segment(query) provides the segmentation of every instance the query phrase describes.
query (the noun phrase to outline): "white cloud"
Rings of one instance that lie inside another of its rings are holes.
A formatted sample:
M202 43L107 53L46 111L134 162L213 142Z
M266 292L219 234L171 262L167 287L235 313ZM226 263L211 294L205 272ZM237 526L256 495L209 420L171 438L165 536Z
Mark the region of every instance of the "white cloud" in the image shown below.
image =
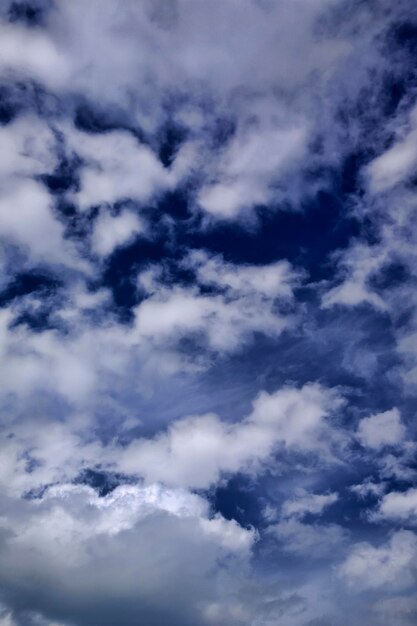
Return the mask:
M417 615L417 601L414 594L412 593L408 595L399 595L378 600L372 607L378 618L382 624L390 624L394 623L399 626L413 626Z
M52 199L43 186L33 180L27 179L15 184L5 186L0 194L0 236L21 247L29 255L31 262L67 265L77 270L88 271L90 266L78 254L71 242L65 240L63 226L54 215L52 211Z
M346 560L339 568L339 576L346 580L350 586L365 590L386 587L387 589L408 587L414 583L413 572L417 555L417 538L415 534L409 531L402 530L393 534L386 544L376 547L367 542L355 544Z
M58 163L56 152L56 140L51 129L45 122L35 115L27 115L18 118L6 126L0 128L0 178L8 179L22 176L26 177L50 173Z
M205 488L218 481L223 473L255 470L259 463L266 462L275 449L280 445L294 451L318 453L329 460L333 434L330 425L326 423L326 417L340 406L341 399L332 392L314 384L310 384L298 389L289 387L281 389L273 394L262 393L254 400L252 413L240 423L226 424L213 414L182 419L172 424L167 431L147 440L143 439L134 440L122 451L118 451L117 458L118 467L123 471L142 475L148 482L160 481L170 485L177 485L195 488Z
M387 191L392 187L399 183L404 183L415 170L417 163L417 108L414 108L411 113L407 131L402 130L403 136L397 139L391 147L371 162L367 171L370 181L371 190L375 193Z
M341 305L351 307L359 305L363 303L367 303L376 308L383 311L387 309L387 305L381 297L372 289L368 283L370 277L382 264L386 259L389 251L384 247L372 247L356 241L341 257L341 265L343 270L344 280L339 284L328 291L323 295L322 302L323 307L326 308L336 305Z
M354 493L360 498L365 498L371 496L378 497L382 495L386 488L386 483L383 482L379 483L374 482L371 480L365 480L363 483L357 484L350 487L350 490Z
M198 197L198 203L204 210L218 218L234 218L242 209L249 208L257 204L267 204L273 195L271 185L278 182L287 174L289 168L295 160L300 159L305 155L307 147L307 131L302 125L297 127L288 129L253 129L247 134L240 134L228 144L224 154L220 157L214 183L203 186Z
M380 503L376 516L378 519L382 518L387 520L407 522L413 524L417 523L417 489L411 487L409 490L402 492L392 492L385 494Z
M190 133L171 172L164 170L152 151L124 131L113 131L101 136L84 137L75 130L68 133L85 160L82 172L82 188L76 196L81 207L129 196L142 202L196 170L201 174L196 202L211 215L222 219L235 217L244 209L276 199L302 195L299 176L293 174L303 168L317 114L316 102L328 91L333 76L343 71L343 61L356 54L356 47L345 32L318 28L335 7L335 0L326 0L318 5L306 0L271 3L252 2L239 10L239 28L236 28L236 8L233 3L197 3L181 0L166 9L163 4L113 0L104 7L100 1L91 0L87 9L81 0L56 5L49 13L43 29L28 29L14 23L2 26L2 72L14 71L35 78L60 95L80 95L98 103L104 111L113 105L123 112L131 127L137 125L154 137L166 120L167 101L175 100L175 117ZM234 132L220 150L213 149L211 121L232 116L236 122ZM382 25L375 15L372 27L363 39L364 47ZM370 20L363 10L358 19L360 26ZM176 92L187 97L171 98ZM83 10L83 24L78 20ZM357 90L356 81L350 88Z
M135 310L135 331L139 341L147 341L161 348L176 344L183 337L195 337L210 350L221 353L233 352L245 344L255 331L271 336L279 336L292 321L292 317L287 315L283 316L272 310L272 302L266 302L262 311L258 307L259 301L256 296L245 298L236 298L229 300L224 295L202 295L191 289L172 288L174 289L162 289L156 294L143 301Z
M401 421L401 417L398 409L394 409L370 416L361 420L358 427L357 436L362 445L374 449L379 449L385 446L394 446L400 444L404 439L406 431L404 426Z
M338 553L340 548L348 541L348 535L347 531L337 524L306 524L294 518L290 518L273 525L268 528L268 532L280 542L283 551L304 558L308 555L308 558L325 558Z
M210 258L205 254L197 252L189 255L184 262L184 266L195 270L199 284L216 286L220 293L210 294L202 292L199 288L167 287L159 283L157 268L150 274L148 269L138 280L142 287L148 288L150 295L135 310L135 332L138 340L149 343L155 350L172 347L183 337L194 337L208 349L220 353L227 353L241 348L256 331L271 336L278 336L295 322L296 316L288 307L281 312L280 303L291 304L293 300L293 291L299 280L299 276L286 261L282 261L262 266L238 266L226 263L219 257Z
M285 501L282 507L282 515L286 518L292 517L297 518L302 518L307 514L320 515L323 511L326 508L338 500L338 493L318 494L309 493L304 490L302 490L290 499Z
M168 188L170 184L170 174L164 168L150 148L140 142L131 133L121 130L117 130L105 133L93 135L81 132L71 128L66 129L68 146L82 158L83 162L80 175L80 189L72 195L80 209L84 210L91 206L107 203L111 204L119 200L131 199L141 202L146 202L156 193Z
M107 315L110 302L109 293L104 289L91 293L79 278L66 287L65 296L51 296L52 320L55 328L44 328L34 332L26 325L12 326L20 315L48 304L48 298L31 295L3 309L0 314L0 355L8 363L0 385L1 392L18 394L22 401L28 401L34 393L45 392L59 397L73 406L85 407L112 396L117 385L124 380L135 380L135 386L148 385L176 372L184 372L210 366L210 355L226 354L239 350L258 332L275 337L294 323L294 314L286 306L292 302L292 291L298 277L286 262L266 266L237 268L213 258L213 263L198 261L197 271L202 273L201 284L208 284L216 278L220 292L217 296L198 292L196 288L166 288L156 279L148 281L149 296L135 310L134 326L123 326ZM40 248L53 246L53 242L22 222L22 238L37 233L36 245ZM181 341L184 337L196 340L199 349L197 355L181 350ZM105 241L115 243L114 232L106 232ZM62 258L62 246L57 240L56 249ZM280 312L281 300L287 308Z
M64 226L53 213L53 200L44 186L34 179L37 176L51 173L58 164L57 149L57 141L51 128L42 120L34 115L27 115L17 119L8 125L0 128L0 178L2 182L0 194L0 236L3 241L7 238L8 242L20 246L29 257L31 263L48 263L65 265L84 272L89 270L87 262L81 258L74 245L69 241L64 239Z
M266 265L253 266L249 265L235 265L226 262L219 256L209 257L206 253L199 251L192 251L185 262L185 266L193 268L196 272L198 281L204 285L213 285L227 289L233 294L242 295L258 294L265 298L272 298L293 299L293 288L298 284L300 277L300 272L295 271L288 261L282 260Z
M14 317L13 308L5 308L0 313L0 356L7 364L7 371L0 382L0 388L4 394L12 393L18 394L21 399L29 399L33 393L45 391L59 396L74 406L84 405L92 401L101 386L106 384L106 375L114 378L118 372L122 375L133 347L128 342L128 332L114 324L93 326L91 322L83 320L83 306L76 315L71 309L78 298L69 299L62 311L62 319L57 314L57 321L71 323L67 334L49 328L36 333L22 325L11 328Z
M124 245L130 241L138 234L142 232L144 228L143 224L137 215L129 211L125 210L116 216L112 216L107 213L102 211L99 216L95 221L92 236L92 248L94 252L100 256L107 256L113 252L118 246Z
M34 78L41 81L48 86L64 86L69 78L69 64L63 53L47 34L37 29L28 29L17 24L11 24L0 23L0 46L1 70L6 74L10 71L14 71L19 76Z
M24 603L29 598L24 580L34 577L34 587L40 591L46 584L49 594L40 593L31 608L52 620L57 619L79 624L89 624L92 609L103 625L115 624L123 613L123 624L134 625L139 620L148 623L171 616L180 623L205 623L204 615L215 594L216 599L227 612L229 603L237 602L236 593L240 577L233 572L245 569L255 535L253 531L244 529L235 522L226 520L220 516L210 517L207 503L201 497L178 490L168 490L156 485L145 487L138 485L120 486L102 499L88 486L62 485L48 489L40 499L17 503L9 508L7 517L2 518L1 531L7 533L0 548L0 578L4 595L18 594Z

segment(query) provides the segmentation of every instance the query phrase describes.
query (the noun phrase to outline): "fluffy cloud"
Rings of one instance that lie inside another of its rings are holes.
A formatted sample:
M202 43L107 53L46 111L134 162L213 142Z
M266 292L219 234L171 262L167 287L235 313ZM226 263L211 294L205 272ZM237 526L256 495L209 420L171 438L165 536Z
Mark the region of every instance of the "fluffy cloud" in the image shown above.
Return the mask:
M0 219L1 237L7 238L9 242L21 247L24 253L28 255L32 262L65 265L80 270L89 270L86 262L79 258L72 244L64 240L64 231L63 226L53 214L51 197L41 185L31 180L28 180L4 189L0 197Z
M170 177L158 159L149 147L140 143L133 135L126 131L114 131L102 134L92 135L69 129L67 133L67 146L81 158L83 163L80 175L80 188L73 197L80 209L84 210L92 206L107 203L112 204L119 200L131 199L142 203L148 201L156 191L161 192L170 185Z
M122 471L139 474L149 481L161 481L170 485L180 485L195 488L206 488L218 481L222 473L234 473L248 470L267 460L279 444L296 452L315 452L330 460L333 431L325 419L341 406L341 398L332 392L314 384L298 389L289 387L279 390L273 394L262 393L254 400L252 413L244 420L236 424L223 423L216 415L199 416L183 419L171 425L168 431L150 440L140 439L132 442L118 457L118 466Z
M157 348L162 345L168 346L184 337L201 337L208 348L216 352L225 353L239 349L256 331L271 336L278 336L295 321L295 317L292 311L293 292L299 281L299 274L285 261L262 266L238 266L226 263L219 257L209 258L205 253L193 252L184 262L184 266L195 271L200 288L166 287L146 272L138 278L140 283L151 293L135 310L135 332L139 340L149 342ZM201 288L207 286L217 287L218 293L205 293Z
M304 492L302 492L285 502L282 508L282 515L287 518L289 517L302 518L307 514L320 515L323 510L338 500L338 493L320 494L315 494Z
M349 585L364 589L376 589L380 587L395 588L406 588L414 584L414 570L417 551L417 538L415 534L409 531L403 530L395 533L386 544L376 547L366 542L354 545L348 557L339 570L339 575L345 579Z
M5 180L38 175L49 173L59 163L56 151L57 141L51 128L43 121L34 115L27 115L16 119L7 126L0 128L0 146L1 150L0 171L0 177Z
M288 173L288 169L296 158L300 160L305 154L307 146L307 130L299 125L289 129L253 129L246 135L240 135L228 145L218 164L219 172L215 177L215 182L202 188L198 197L198 203L204 210L219 218L233 218L243 209L257 205L267 204L273 196L272 182L278 183Z
M411 488L404 492L391 492L385 495L382 499L379 506L377 515L378 519L382 518L386 520L404 521L413 524L417 523L417 489Z
M92 237L92 248L94 252L100 256L106 256L110 254L119 246L126 244L143 231L143 225L138 216L128 211L124 211L116 216L112 216L106 213L102 212L95 222Z
M280 521L280 522L269 527L269 531L272 536L280 542L282 550L286 553L304 558L307 553L310 558L329 558L333 554L338 554L340 548L344 546L348 539L348 534L342 526L335 524L306 524L294 518Z
M52 620L90 624L91 614L100 615L101 624L113 624L122 618L125 624L136 624L138 619L157 624L170 615L176 624L212 624L207 617L214 593L226 612L237 599L233 597L239 583L233 574L233 567L243 567L254 540L254 533L218 516L210 518L207 503L198 496L159 487L121 486L102 499L90 487L63 485L48 489L41 499L23 502L10 509L8 518L2 520L2 538L0 552L2 597L10 601L16 598L16 611L23 614L28 603L32 611L40 613ZM39 591L36 602L24 582L28 575L36 580L35 586ZM219 585L224 586L224 598L220 600ZM49 590L48 595L41 592L46 584ZM190 589L194 601L188 602ZM243 623L238 619L230 623Z
M388 445L396 445L402 442L405 436L405 428L401 422L401 417L398 409L397 408L362 419L359 424L357 436L362 445L374 449L378 449Z

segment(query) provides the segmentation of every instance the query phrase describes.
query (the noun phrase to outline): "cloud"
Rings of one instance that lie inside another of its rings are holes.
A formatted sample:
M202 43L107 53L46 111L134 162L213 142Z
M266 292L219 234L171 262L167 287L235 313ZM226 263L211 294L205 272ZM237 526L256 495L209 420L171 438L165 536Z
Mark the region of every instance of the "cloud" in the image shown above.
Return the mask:
M202 287L216 282L220 292L214 295L201 292L199 287L166 287L159 279L151 281L140 305L135 307L133 324L128 327L120 326L108 311L111 305L110 294L104 289L92 292L79 280L67 285L64 298L52 296L47 300L32 295L2 309L0 317L0 352L9 364L0 386L4 393L16 393L25 398L38 391L54 394L75 406L85 406L104 394L110 397L119 381L133 376L139 385L150 380L147 372L159 377L195 369L205 369L210 366L209 354L229 354L237 351L252 340L255 333L276 337L295 322L292 310L293 290L299 278L286 262L257 267L239 267L222 262L219 258L208 259L203 255L196 266ZM103 250L127 237L141 225L140 218L123 210L118 217L99 216L92 239ZM36 331L25 325L14 325L19 316L49 305L52 327L41 327ZM54 239L45 239L23 222L18 228L36 237L36 246L51 248ZM188 352L181 347L181 340L196 340L198 353ZM100 241L101 219L106 227L115 220L121 231L108 228ZM57 241L56 248L62 260L62 244Z
M106 203L111 204L121 200L129 199L143 203L149 201L156 192L160 193L170 187L170 176L149 147L140 143L133 135L126 131L117 130L101 134L92 135L68 128L66 134L68 147L82 159L82 165L80 171L80 189L71 196L81 211L85 210L90 207Z
M132 239L143 231L143 225L138 216L129 211L124 211L116 216L112 216L102 211L94 224L92 236L92 248L94 252L100 256L107 256L113 252L117 247L129 243Z
M53 620L90 624L92 614L100 617L100 624L113 624L123 617L123 624L136 624L138 619L157 624L169 615L178 624L204 624L211 623L204 617L215 593L226 612L233 601L237 581L232 573L239 563L243 569L254 539L254 533L218 516L210 517L207 504L202 498L185 492L165 489L158 486L121 486L102 499L90 487L62 485L48 489L40 499L23 502L9 511L8 521L3 520L0 552L2 596L9 600L17 597L16 611L24 610L29 601L32 609ZM38 593L35 602L24 582L27 576L35 577ZM220 600L218 584L223 580L224 598ZM49 594L41 592L47 585ZM190 589L193 599L190 603Z
M0 195L0 219L1 237L7 238L9 242L21 247L23 252L27 254L32 263L42 263L64 265L79 271L88 271L89 267L86 261L80 258L71 242L64 240L64 227L52 213L52 199L43 186L32 180L27 180L14 185L6 186Z
M359 242L355 243L342 255L341 262L344 279L340 284L330 289L323 295L322 302L324 308L339 305L350 307L362 304L367 303L379 310L384 311L387 309L387 305L381 297L369 286L369 278L382 264L385 260L387 255L387 250L384 248L372 248Z
M0 27L1 36L0 55L2 60L1 65L3 73L8 73L12 71L22 78L34 78L43 82L48 86L63 86L70 77L70 66L65 56L53 40L44 32L37 30L30 30L17 24L10 25L2 23Z
M362 590L370 590L382 587L400 589L410 587L414 582L414 565L417 553L417 536L410 531L402 530L393 534L386 544L376 547L367 542L359 543L353 546L349 555L339 569L339 575L350 585Z
M313 494L302 491L283 503L282 514L284 518L303 518L306 514L319 515L321 514L323 510L338 500L338 493L320 494Z
M379 505L376 515L378 519L381 519L407 522L414 525L417 521L417 489L411 487L409 490L402 492L392 492L385 494Z
M366 498L370 496L377 497L381 496L386 488L386 484L384 482L376 483L368 479L360 484L354 485L349 489L360 498Z
M248 132L246 136L239 135L228 144L226 152L220 157L218 166L220 181L207 185L200 190L197 202L207 212L222 219L233 218L243 209L258 205L267 205L273 196L273 190L272 183L278 183L288 173L288 169L294 160L300 159L305 155L307 147L307 133L306 129L298 125L291 129L263 129L255 128Z
M201 252L192 252L184 261L184 268L195 270L200 287L194 286L187 288L178 286L168 287L159 281L155 272L151 275L147 271L138 279L151 295L135 308L135 333L139 341L148 342L156 349L167 347L186 337L194 337L208 349L221 354L237 350L257 332L273 337L278 336L297 319L291 306L293 299L293 292L299 281L299 274L285 261L259 266L239 266L224 262L220 257L211 257ZM206 293L205 286L217 287L217 293Z
M210 285L224 288L232 295L247 295L256 294L266 299L270 298L293 299L293 290L299 282L301 273L293 268L288 261L283 260L267 265L235 265L226 262L219 256L210 256L202 251L196 251L190 253L184 262L185 267L190 268L196 271L198 281L203 285Z
M0 177L5 180L34 176L48 173L56 167L58 160L56 152L57 142L52 129L42 120L37 116L32 114L19 117L8 125L0 128L0 145L1 149L0 166Z
M289 518L269 527L268 532L280 542L282 550L287 553L303 558L307 555L314 559L327 558L339 552L340 548L344 546L348 539L348 534L344 528L336 524L307 524L302 522L295 518Z
M233 473L255 469L260 463L267 462L272 453L281 446L293 451L321 454L323 459L331 459L332 432L331 425L326 423L326 418L341 405L341 398L334 393L315 384L310 384L299 389L288 387L271 394L263 392L255 399L251 414L241 422L236 424L223 423L216 415L190 417L173 423L167 431L149 440L140 439L132 441L123 452L118 452L118 468L125 472L139 474L148 481L160 481L166 484L197 488L206 488L218 481L223 473Z
M60 2L49 0L5 1L0 8L0 410L0 622L7 626L162 626L347 626L415 623L416 536L412 531L416 521L414 418L417 347L415 221L416 112L413 93L415 27L409 1L294 0L234 2L100 0Z
M401 422L401 417L398 409L394 409L370 416L361 420L359 424L357 436L362 445L374 449L379 449L385 446L394 446L399 444L404 440L405 434L405 428Z
M415 108L410 112L408 127L407 129L402 129L403 136L398 138L388 149L371 162L367 168L371 189L374 193L378 193L386 191L397 184L406 181L414 171L417 163L417 111Z

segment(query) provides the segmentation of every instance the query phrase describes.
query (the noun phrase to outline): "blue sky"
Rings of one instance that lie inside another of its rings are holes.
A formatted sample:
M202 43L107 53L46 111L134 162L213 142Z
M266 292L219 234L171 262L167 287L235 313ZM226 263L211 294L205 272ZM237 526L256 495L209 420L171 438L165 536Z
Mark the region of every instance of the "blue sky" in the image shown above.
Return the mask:
M413 626L417 619L417 463L416 430L417 358L416 233L417 112L416 97L417 11L412 0L142 0L3 0L0 5L0 388L0 626L393 626Z

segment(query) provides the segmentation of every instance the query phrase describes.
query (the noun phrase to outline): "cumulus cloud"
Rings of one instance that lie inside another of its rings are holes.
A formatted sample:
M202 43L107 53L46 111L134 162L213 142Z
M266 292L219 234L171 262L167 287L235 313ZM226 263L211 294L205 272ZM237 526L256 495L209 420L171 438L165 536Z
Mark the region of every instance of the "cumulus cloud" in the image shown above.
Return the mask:
M292 129L252 129L247 136L239 136L227 146L227 150L218 163L220 181L216 182L216 175L213 183L207 185L201 189L198 198L199 206L214 216L221 218L233 218L243 209L257 205L263 205L268 203L273 195L272 183L280 181L286 174L293 161L302 158L306 151L307 133L305 128L297 126Z
M292 310L293 292L299 281L299 274L285 261L259 266L238 266L225 262L219 257L209 258L204 252L193 252L184 262L185 267L195 270L201 288L168 287L158 281L156 271L151 276L148 271L139 277L139 283L151 293L135 310L135 332L138 339L150 343L156 348L174 343L183 337L202 337L208 348L220 353L233 351L243 344L256 332L272 336L278 336L295 321L295 314ZM217 287L218 293L205 293L202 288L206 286Z
M313 384L298 388L284 388L272 394L262 393L254 400L252 413L244 420L236 424L222 423L216 415L190 417L172 424L168 431L150 440L137 440L132 442L119 457L119 467L126 472L139 474L150 481L160 481L172 485L180 485L196 488L206 488L218 481L222 473L234 473L247 470L267 460L279 444L293 451L321 454L331 460L332 429L325 419L342 404L341 398L330 391Z
M198 496L160 487L122 486L101 499L91 487L62 485L47 490L41 499L23 502L10 511L9 518L2 523L3 540L0 552L2 587L2 595L10 599L19 598L17 604L23 611L30 598L23 579L34 575L38 581L35 585L39 591L47 584L50 594L40 593L31 608L53 620L76 621L81 624L90 623L91 614L100 615L101 624L111 624L123 617L124 624L134 624L140 618L155 624L173 614L177 623L210 623L205 617L217 586L222 579L225 592L223 603L226 612L234 594L233 567L243 567L254 540L254 533L218 516L210 517L207 503ZM222 559L226 561L222 570L215 564ZM191 588L193 597L191 604L187 599Z
M80 175L80 189L74 194L74 198L80 210L85 210L89 207L106 203L111 204L121 200L131 199L142 203L150 200L153 194L162 191L169 186L170 178L160 162L149 147L140 143L133 135L126 131L116 131L95 135L80 132L70 129L67 134L69 148L73 150L83 160Z
M397 408L370 416L361 420L359 424L357 437L363 446L376 449L391 445L395 446L402 442L405 436L405 428L401 421L401 417Z
M95 222L92 237L92 248L94 252L100 256L108 256L118 247L126 244L143 231L143 225L138 216L128 211L124 211L115 217L103 212Z
M378 508L377 517L388 520L394 520L407 522L413 524L417 523L417 491L415 488L411 488L404 492L391 492L386 494L382 499Z
M348 534L342 526L335 524L307 524L300 521L295 518L289 518L269 527L269 531L273 537L279 541L284 552L304 559L306 554L311 558L329 558L333 554L337 553L346 542L348 538Z
M77 269L85 269L89 267L75 252L72 244L65 241L63 227L53 214L51 204L51 198L41 185L33 181L28 180L10 188L6 188L0 196L0 225L2 237L19 246L27 253L32 262L69 265Z
M376 547L369 543L365 542L354 545L347 559L339 568L339 575L346 580L349 585L362 589L375 589L383 587L400 589L410 587L414 582L414 571L417 546L417 536L410 531L402 530L393 534L386 544Z

